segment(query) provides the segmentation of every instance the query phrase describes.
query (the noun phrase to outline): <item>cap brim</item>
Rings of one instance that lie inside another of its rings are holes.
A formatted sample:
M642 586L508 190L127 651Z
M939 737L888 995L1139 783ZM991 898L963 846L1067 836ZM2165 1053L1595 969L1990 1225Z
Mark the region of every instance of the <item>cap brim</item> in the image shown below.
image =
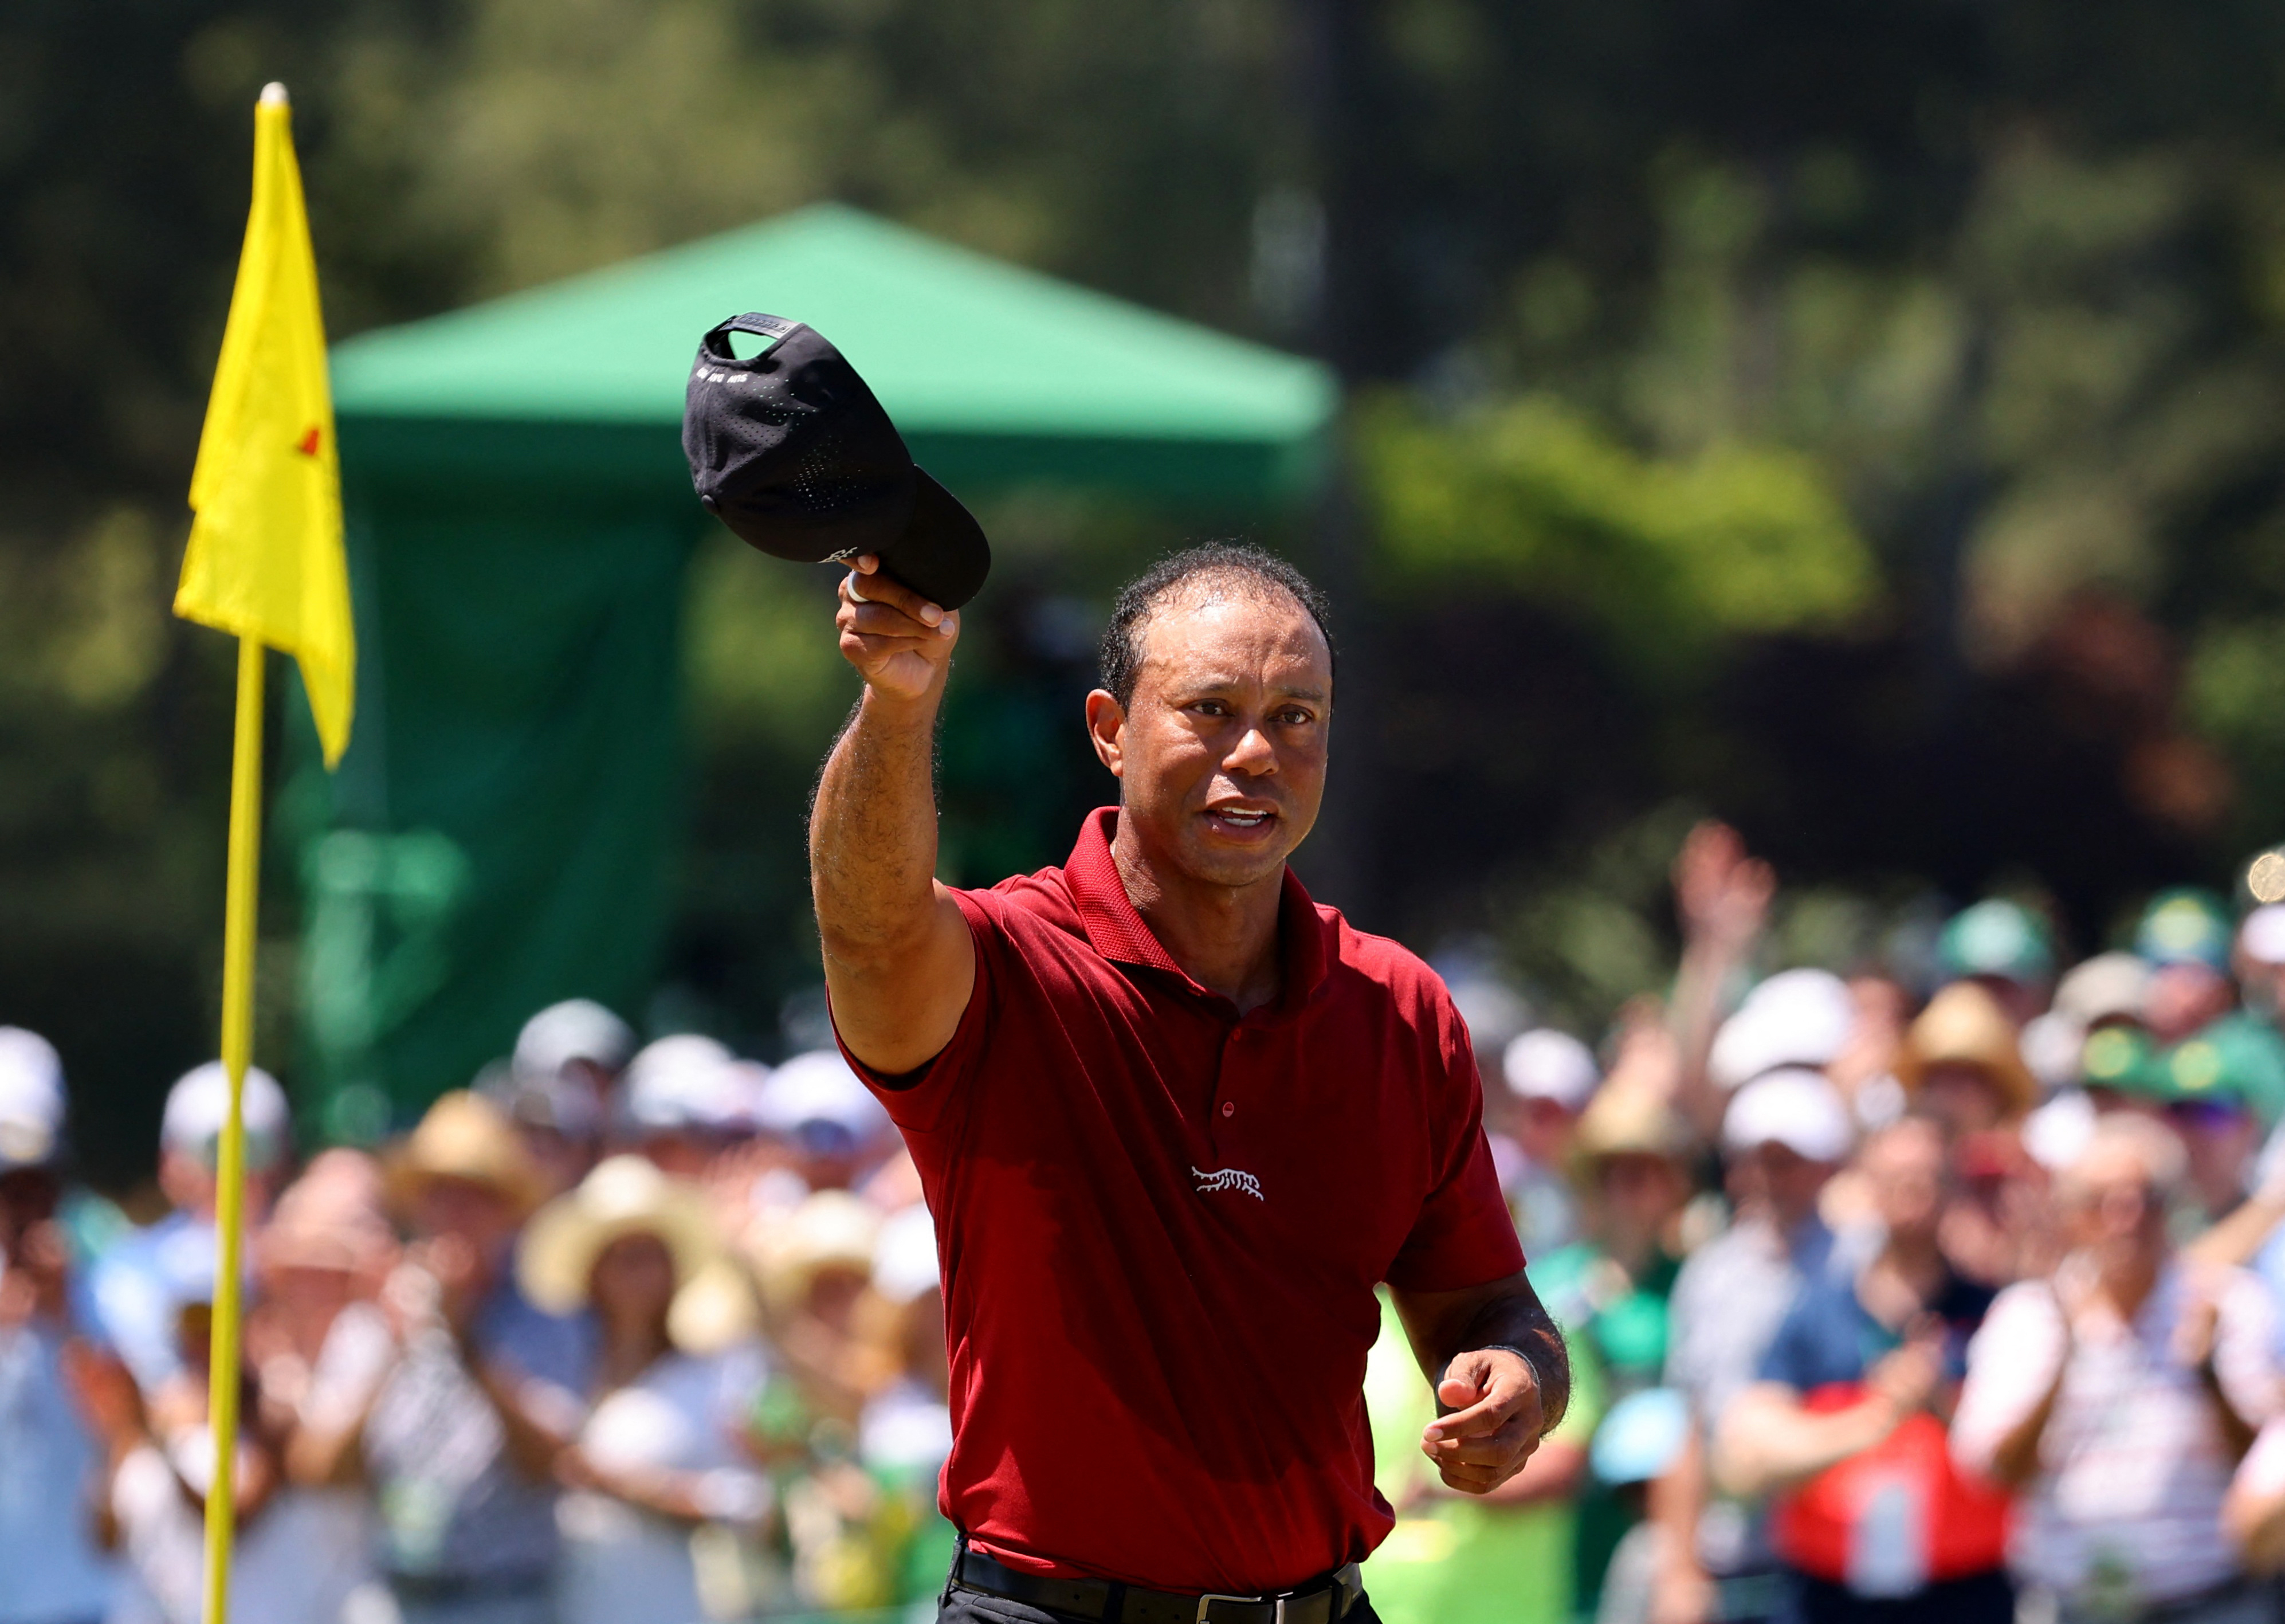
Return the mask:
M926 472L915 467L915 497L912 518L903 535L880 554L884 569L905 585L945 609L958 609L977 595L988 574L991 560L988 541L979 524L961 502Z

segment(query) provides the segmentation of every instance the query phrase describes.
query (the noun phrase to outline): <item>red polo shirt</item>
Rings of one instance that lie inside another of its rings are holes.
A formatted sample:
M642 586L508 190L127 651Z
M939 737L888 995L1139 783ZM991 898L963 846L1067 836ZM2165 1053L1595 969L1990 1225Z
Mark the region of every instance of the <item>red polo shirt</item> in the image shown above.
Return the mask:
M1117 809L1092 814L1066 867L955 896L976 942L976 988L954 1037L915 1087L878 1091L915 1156L936 1223L944 1272L955 1443L940 1482L942 1510L978 1544L1013 1566L1190 1591L1264 1593L1367 1555L1393 1525L1376 1490L1362 1377L1379 1324L1376 1283L1426 1291L1465 1288L1514 1273L1524 1262L1481 1131L1479 1083L1465 1029L1439 977L1394 942L1358 932L1286 875L1281 914L1282 995L1246 1016L1179 969L1129 902L1108 849Z

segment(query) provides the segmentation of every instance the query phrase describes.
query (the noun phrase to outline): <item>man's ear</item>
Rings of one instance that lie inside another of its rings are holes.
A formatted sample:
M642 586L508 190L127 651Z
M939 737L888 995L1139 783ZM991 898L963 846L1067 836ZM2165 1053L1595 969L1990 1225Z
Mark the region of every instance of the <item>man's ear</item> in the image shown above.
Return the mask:
M1090 741L1100 761L1115 778L1123 778L1125 712L1118 699L1108 691L1098 687L1088 694L1086 702L1086 719Z

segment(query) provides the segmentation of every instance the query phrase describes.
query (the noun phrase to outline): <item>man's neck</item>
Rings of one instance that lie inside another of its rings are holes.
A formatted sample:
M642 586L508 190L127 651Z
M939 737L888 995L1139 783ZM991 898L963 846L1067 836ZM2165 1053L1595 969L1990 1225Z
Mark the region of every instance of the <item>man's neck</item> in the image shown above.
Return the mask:
M1243 1013L1272 1001L1280 991L1282 966L1277 936L1284 872L1255 883L1235 887L1202 883L1152 859L1122 819L1111 846L1114 864L1129 900L1174 962L1201 985L1230 1000Z

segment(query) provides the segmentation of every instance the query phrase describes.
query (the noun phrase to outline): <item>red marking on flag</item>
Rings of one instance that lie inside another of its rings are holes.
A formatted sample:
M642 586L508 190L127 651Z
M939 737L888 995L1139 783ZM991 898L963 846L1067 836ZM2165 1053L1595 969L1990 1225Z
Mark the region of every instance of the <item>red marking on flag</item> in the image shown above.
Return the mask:
M303 456L313 457L317 456L320 442L320 428L314 425L308 428L297 443L296 450Z

